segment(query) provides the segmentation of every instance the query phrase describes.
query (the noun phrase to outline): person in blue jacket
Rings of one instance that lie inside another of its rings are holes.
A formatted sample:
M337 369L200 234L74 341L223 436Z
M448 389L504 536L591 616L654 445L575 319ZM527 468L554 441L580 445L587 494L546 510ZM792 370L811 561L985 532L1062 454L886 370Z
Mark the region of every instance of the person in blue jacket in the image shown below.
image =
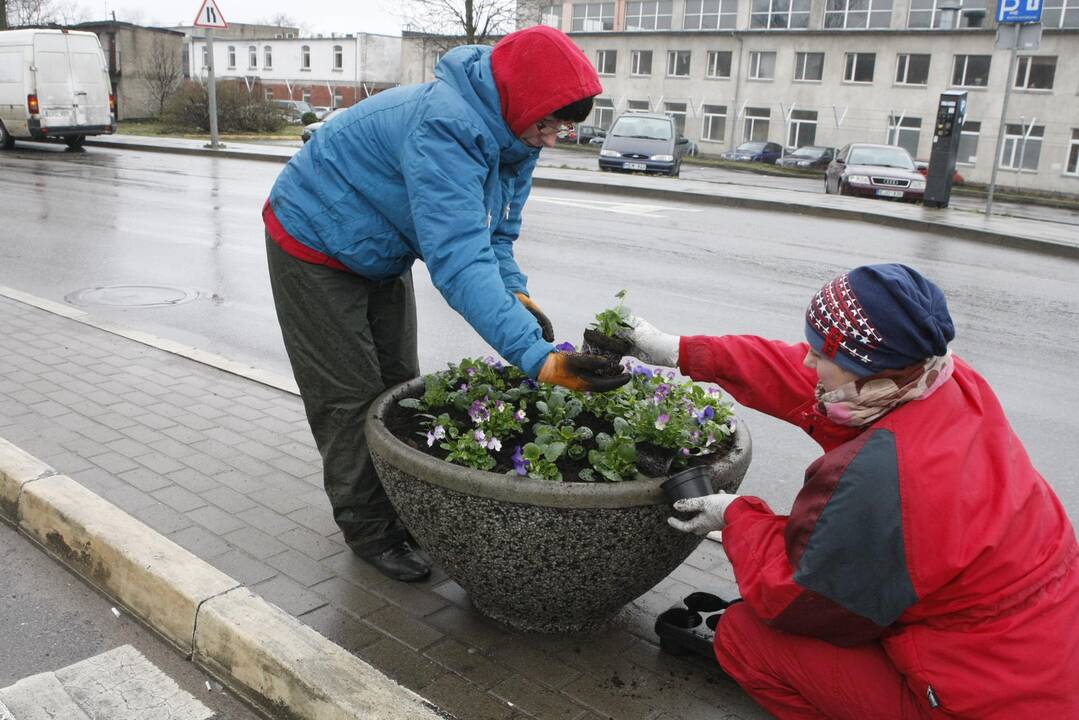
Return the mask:
M359 103L324 126L286 166L275 183L263 211L271 286L284 342L324 466L324 483L336 521L352 551L390 577L407 582L425 578L431 570L400 522L377 477L363 431L364 416L374 398L387 387L418 376L415 301L410 268L415 259L423 260L439 292L494 349L533 378L579 390L607 391L629 380L616 363L596 356L555 351L552 324L528 295L527 278L515 262L513 249L540 148L554 145L557 133L586 118L601 87L596 71L581 50L562 32L542 25L512 33L493 47L464 46L448 51L436 68L434 81L385 91Z

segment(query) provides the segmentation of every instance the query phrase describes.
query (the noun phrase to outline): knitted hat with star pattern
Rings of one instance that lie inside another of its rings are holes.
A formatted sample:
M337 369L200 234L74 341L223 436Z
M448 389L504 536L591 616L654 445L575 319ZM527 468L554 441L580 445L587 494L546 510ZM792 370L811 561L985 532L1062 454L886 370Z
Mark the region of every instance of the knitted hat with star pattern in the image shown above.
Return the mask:
M955 333L945 298L940 288L912 268L899 264L878 264L858 267L835 278L821 288L811 301L806 313L806 338L813 348L845 369L863 377L888 369L903 368L945 353Z

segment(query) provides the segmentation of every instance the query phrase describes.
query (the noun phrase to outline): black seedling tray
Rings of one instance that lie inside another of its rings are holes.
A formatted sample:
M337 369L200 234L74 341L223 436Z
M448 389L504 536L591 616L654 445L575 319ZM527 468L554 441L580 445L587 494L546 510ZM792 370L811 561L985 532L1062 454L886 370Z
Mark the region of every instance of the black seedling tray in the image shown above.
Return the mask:
M684 598L682 605L677 605L660 614L655 622L655 631L660 638L661 649L671 655L682 655L695 654L715 660L713 645L716 626L727 607L741 599L727 601L715 595L704 592L694 592Z

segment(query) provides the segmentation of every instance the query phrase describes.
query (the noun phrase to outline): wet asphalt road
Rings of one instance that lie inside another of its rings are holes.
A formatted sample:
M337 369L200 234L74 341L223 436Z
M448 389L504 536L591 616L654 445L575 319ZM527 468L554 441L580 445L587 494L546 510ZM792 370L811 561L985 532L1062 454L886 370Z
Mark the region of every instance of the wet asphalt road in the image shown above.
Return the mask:
M1079 261L862 223L668 202L621 201L617 196L539 189L528 205L517 259L529 275L532 295L554 321L560 339L578 340L589 319L625 287L633 310L667 331L684 334L754 333L797 342L801 338L803 309L814 291L836 273L862 263L898 261L917 266L946 291L959 335L952 347L991 380L1029 453L1063 499L1073 519L1079 519L1079 475L1074 438L1079 436ZM0 284L59 302L81 290L117 285L173 286L185 290L180 296L141 288L104 297L134 302L182 297L188 302L157 307L83 306L92 315L281 373L288 372L266 279L260 208L281 166L270 163L98 149L75 155L51 146L24 145L0 156ZM742 491L764 496L779 512L788 510L805 466L819 453L815 445L796 430L752 412L745 413L755 438L755 458ZM421 367L427 372L463 356L491 351L442 300L417 264Z

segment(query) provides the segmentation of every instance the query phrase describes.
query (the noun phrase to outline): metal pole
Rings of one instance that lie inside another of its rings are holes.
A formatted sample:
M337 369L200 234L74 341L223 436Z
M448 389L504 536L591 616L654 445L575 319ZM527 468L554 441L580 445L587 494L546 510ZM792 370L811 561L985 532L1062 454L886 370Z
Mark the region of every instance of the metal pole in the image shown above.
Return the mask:
M1017 61L1018 41L1018 36L1011 49L1009 67L1006 78L1006 84L996 145L992 167L991 178L988 190L985 214L987 218L992 214L992 206L997 174L1006 124L1007 112L1011 89L1014 80L1015 66Z
M212 149L219 149L217 108L216 97L216 85L214 69L213 28L207 28L206 37L208 56L208 85L209 107L209 120L211 140L209 147Z

